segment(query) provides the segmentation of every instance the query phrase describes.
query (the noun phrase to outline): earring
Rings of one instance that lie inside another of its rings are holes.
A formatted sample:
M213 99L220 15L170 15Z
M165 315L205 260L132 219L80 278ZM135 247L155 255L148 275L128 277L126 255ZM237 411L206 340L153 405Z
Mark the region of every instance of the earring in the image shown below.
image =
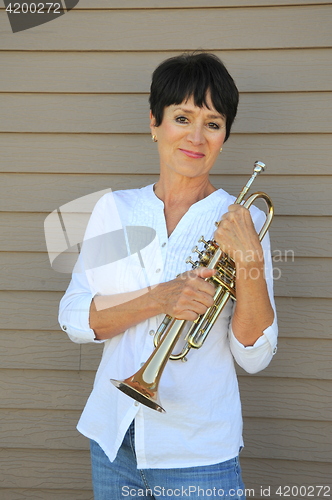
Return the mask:
M157 141L157 136L156 135L152 135L152 140L153 142L157 142L158 140Z
M220 148L220 154L222 152L223 148Z

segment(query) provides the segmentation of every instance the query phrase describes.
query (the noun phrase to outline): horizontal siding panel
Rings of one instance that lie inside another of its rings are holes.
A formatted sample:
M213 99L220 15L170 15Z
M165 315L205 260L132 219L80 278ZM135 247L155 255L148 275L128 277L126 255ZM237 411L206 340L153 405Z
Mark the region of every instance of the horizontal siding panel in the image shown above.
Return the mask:
M68 410L82 410L91 391L94 378L94 372L83 371L35 370L24 370L14 369L12 370L0 370L0 408Z
M0 95L0 104L2 111L1 132L86 133L149 133L148 104L148 96L141 94L134 95L116 94L104 95L74 94L17 94L9 93ZM239 112L234 125L234 131L240 133L332 133L332 123L330 119L332 112L332 92L320 93L301 92L295 93L241 94Z
M58 273L52 269L47 254L20 252L10 252L1 254L1 268L2 272L0 286L2 290L29 290L62 291L66 286L68 280L66 273Z
M3 194L0 199L0 211L39 212L44 212L45 216L58 207L79 197L105 189L110 188L114 190L120 189L139 188L157 181L157 176L139 175L128 176L114 175L111 177L108 175L97 175L99 176L73 174L63 175L49 174L45 175L41 174L0 174L0 184L3 190ZM16 195L14 199L9 193L14 191ZM4 197L7 192L7 198Z
M0 495L2 500L70 500L93 500L93 495L92 490L87 489L83 491L75 490L53 490L39 489L41 490L33 489L25 489L24 487L20 489L16 488L4 489L0 487Z
M0 65L3 69L3 76L0 83L0 92L65 93L145 93L149 91L152 72L159 63L165 59L179 54L179 52L155 52L145 53L135 52L121 53L117 52L103 53L75 52L31 52L27 55L24 51L12 52L0 52ZM214 52L226 65L238 85L240 92L267 92L330 91L332 76L332 49L253 50L243 50L235 51L227 50ZM58 77L65 74L63 78Z
M91 489L89 457L87 453L71 451L45 451L31 450L31 456L28 450L1 450L0 460L3 464L4 488L12 488L16 491L21 492L20 488L34 488L38 496L36 498L43 500L68 499L61 496L63 488L71 488L73 493L72 499L82 500L87 497L76 496L76 491L81 496L82 488ZM271 487L269 498L273 500L281 499L274 494L279 486L290 485L299 485L308 486L321 484L330 485L330 463L320 463L318 467L313 468L313 463L282 460L251 459L243 457L241 461L246 488L252 488L257 494L256 498L260 498L260 487L266 488ZM34 497L30 496L25 497L19 496L1 496L6 500L19 500ZM52 496L39 496L42 491L50 491ZM6 494L6 489L0 490L1 494ZM92 500L92 496L87 498Z
M331 233L332 231L332 218L327 217L281 216L276 215L270 228L273 255L275 260L275 265L286 259L291 260L293 255L297 257L332 257ZM46 217L44 213L2 212L0 222L0 252L15 252L19 251L32 252L46 252L46 246L44 232L44 222Z
M280 337L278 345L278 352L268 367L262 373L255 375L260 377L264 374L264 377L281 377L285 374L290 378L302 378L324 380L332 380L332 368L331 364L332 352L332 340L325 340L293 338L289 339ZM238 369L238 373L249 377L242 369ZM332 412L331 414L331 422L332 420Z
M2 152L1 172L85 174L159 174L159 158L156 145L152 143L150 134L70 134L0 133L0 148ZM332 134L311 134L309 140L307 134L238 134L234 131L224 146L222 154L217 160L212 173L239 174L250 175L254 162L258 159L264 162L267 167L266 175L331 175L330 160L332 156Z
M58 308L63 292L44 292L0 291L1 304L0 311L3 322L7 329L20 330L26 329L42 331L46 330L59 331L59 326L57 320ZM288 297L290 298L276 297L278 320L281 336L304 338L329 338L332 327L332 311L330 299L298 298Z
M46 215L62 205L82 196L109 188L113 190L139 188L157 182L157 176L147 175L133 175L129 176L113 175L81 175L70 174L66 175L48 174L0 174L0 184L2 188L2 194L0 198L0 210L7 212L42 212ZM295 215L328 216L332 215L332 207L330 201L330 195L332 188L332 176L319 177L291 176L286 177L272 176L267 173L260 176L255 182L252 191L265 191L273 199L276 215ZM217 188L223 188L236 197L252 173L251 166L246 176L212 175L211 182ZM15 191L15 198L11 195Z
M332 447L332 422L316 422L269 419L258 419L246 419L244 430L244 435L245 447L241 456L251 458L303 461L312 462L322 462L327 463L332 462L332 455L331 451Z
M295 258L287 261L275 263L273 272L275 292L276 296L328 298L332 298L331 284L332 280L332 259L317 258L313 259L303 258ZM68 283L67 273L60 273L52 269L47 254L22 252L3 252L1 258L2 275L0 284L1 290L63 291Z
M0 342L2 346L0 353L0 364L1 368L18 369L32 369L71 370L75 371L84 370L91 370L96 371L101 357L103 345L93 343L89 344L77 344L70 341L65 333L59 329L59 331L38 332L29 330L23 331L0 330Z
M0 330L0 337L2 348L0 355L0 366L7 369L68 370L87 370L96 371L102 354L102 346L94 344L75 344L68 340L67 335L61 332L10 331ZM278 353L273 359L270 365L262 372L254 376L265 377L283 377L286 372L287 377L332 380L332 369L330 361L332 356L332 340L312 338L285 338L281 323ZM249 376L242 369L238 368L238 374ZM315 332L311 331L312 337L316 337ZM197 358L203 354L197 353Z
M49 489L58 490L69 489L74 490L91 489L90 460L88 451L62 450L2 449L0 452L0 461L2 473L2 488L22 488ZM75 492L73 498L76 500Z
M45 242L44 229L45 213L18 213L4 212L1 214L0 225L0 252L7 251L18 251L39 252L43 252L47 251Z
M331 382L322 380L298 379L289 379L285 373L286 378L247 376L239 376L239 381L243 413L245 417L273 418L284 419L304 420L331 421L331 406L330 402Z
M0 450L0 461L3 474L3 488L29 488L58 490L59 495L64 488L72 489L76 500L76 488L80 491L85 487L88 491L91 487L89 452L56 450ZM256 488L259 497L260 485L266 487L271 486L271 493L276 491L279 485L302 485L307 486L321 484L330 485L330 463L321 463L313 469L313 464L309 462L299 462L287 460L281 460L251 459L243 457L241 460L246 488ZM268 498L279 498L274 495ZM48 500L46 496L43 500Z
M17 330L59 331L57 317L59 305L63 292L46 292L0 291L0 313L2 320L2 325L8 329ZM330 299L281 297L276 299L280 336L285 337L330 339L332 327L332 308Z
M108 11L89 11L75 10L55 21L57 26L50 29L48 23L39 26L35 29L22 31L19 36L14 37L5 14L0 17L0 45L8 50L66 51L71 50L129 51L170 50L195 50L199 47L211 50L226 49L301 48L328 47L331 43L330 19L332 14L332 5L322 5L318 8L314 6L299 6L259 8L218 8L204 9L204 22L202 22L202 9L169 9L162 11L155 9L148 9L133 11L122 10Z
M181 5L175 0L169 0L162 2L159 0L80 0L80 2L76 9L129 9L152 8L156 9L179 8L186 8L190 9L196 7L206 8L211 7L238 7L273 6L296 5L310 5L315 3L314 0L231 0L181 0ZM319 0L319 4L329 4L330 0Z
M89 447L89 441L81 435L76 429L76 425L80 415L80 411L19 410L8 409L1 409L0 414L2 423L0 433L1 446L8 449L17 448L19 443L20 448L53 450L87 450Z
M332 298L332 291L331 287L332 277L332 259L319 259L295 258L294 262L283 262L275 263L273 272L274 280L274 288L276 296L293 297L299 297Z
M287 298L283 297L277 297L276 302L279 330L279 336L287 338L296 338L331 339L332 323L332 304L331 299L296 298L292 297Z
M10 291L4 292L0 291L0 315L2 319L2 325L5 325L7 329L30 330L46 330L59 331L59 325L57 320L59 304L60 300L64 292L54 292L50 293L44 292L30 292ZM66 289L70 279L68 275L68 283L66 283Z
M330 396L331 381L327 380L295 379L288 378L286 373L286 377L239 376L244 415L247 417L299 419L306 420L331 421ZM0 408L54 410L82 410L91 391L95 373L91 371L74 371L1 369L0 374Z
M281 216L275 216L272 223L270 230L272 253L274 257L274 265L278 267L278 260L291 260L292 256L300 257L332 257L332 247L331 242L332 226L332 217L303 217Z
M261 485L265 493L265 498L269 498L269 500L277 500L281 498L287 498L286 494L288 490L284 489L279 490L279 496L277 493L278 487L291 486L295 485L307 487L314 486L314 490L306 489L309 495L295 497L288 491L288 498L295 500L315 498L317 500L323 496L318 497L318 490L315 485L324 485L331 486L331 463L325 463L315 464L311 462L284 460L262 459L251 459L243 457L241 461L245 486L254 490L256 500L264 498L261 494ZM322 496L324 492L331 494L331 489L320 490ZM246 498L254 498L250 496ZM314 491L314 496L311 495Z
M332 422L318 422L270 419L248 418L245 422L244 440L246 445L241 457L256 458L296 460L319 462L332 462L331 448L332 442ZM20 448L66 450L88 450L88 440L76 431L76 425L81 412L29 410L11 410L0 410L2 424L0 433L2 446L8 449L16 448L17 439L20 444Z

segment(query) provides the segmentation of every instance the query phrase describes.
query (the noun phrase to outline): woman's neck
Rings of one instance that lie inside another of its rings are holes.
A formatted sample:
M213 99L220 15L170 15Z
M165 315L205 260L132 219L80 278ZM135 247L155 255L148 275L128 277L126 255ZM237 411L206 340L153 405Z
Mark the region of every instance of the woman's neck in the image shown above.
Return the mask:
M205 177L202 179L194 179L188 178L168 179L162 176L161 175L154 187L154 191L157 197L163 201L165 209L175 207L173 206L182 207L188 209L193 204L205 198L217 189L210 183L209 177Z
M191 179L185 178L180 181L174 182L164 179L162 175L154 187L154 191L157 197L163 201L164 205L164 212L168 235L169 237L181 219L192 205L205 198L216 190L207 177L203 179Z

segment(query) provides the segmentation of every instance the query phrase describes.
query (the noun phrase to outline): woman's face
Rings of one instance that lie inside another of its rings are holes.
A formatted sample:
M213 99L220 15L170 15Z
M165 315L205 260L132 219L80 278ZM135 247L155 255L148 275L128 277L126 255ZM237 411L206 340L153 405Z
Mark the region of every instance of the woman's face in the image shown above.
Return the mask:
M150 114L151 121L150 125L152 134L157 136L161 166L161 170L175 173L192 178L208 175L218 156L226 135L225 118L215 110L209 97L207 99L208 108L195 106L192 96L187 101L180 104L165 107L162 123L159 127L154 126L154 116Z

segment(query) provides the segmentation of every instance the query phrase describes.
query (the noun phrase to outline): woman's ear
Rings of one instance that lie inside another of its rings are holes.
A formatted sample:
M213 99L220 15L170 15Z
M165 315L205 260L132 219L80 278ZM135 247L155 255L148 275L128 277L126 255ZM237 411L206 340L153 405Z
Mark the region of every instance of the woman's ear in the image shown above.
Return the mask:
M151 109L150 112L150 128L153 136L154 130L154 129L156 126L156 121L153 115Z

